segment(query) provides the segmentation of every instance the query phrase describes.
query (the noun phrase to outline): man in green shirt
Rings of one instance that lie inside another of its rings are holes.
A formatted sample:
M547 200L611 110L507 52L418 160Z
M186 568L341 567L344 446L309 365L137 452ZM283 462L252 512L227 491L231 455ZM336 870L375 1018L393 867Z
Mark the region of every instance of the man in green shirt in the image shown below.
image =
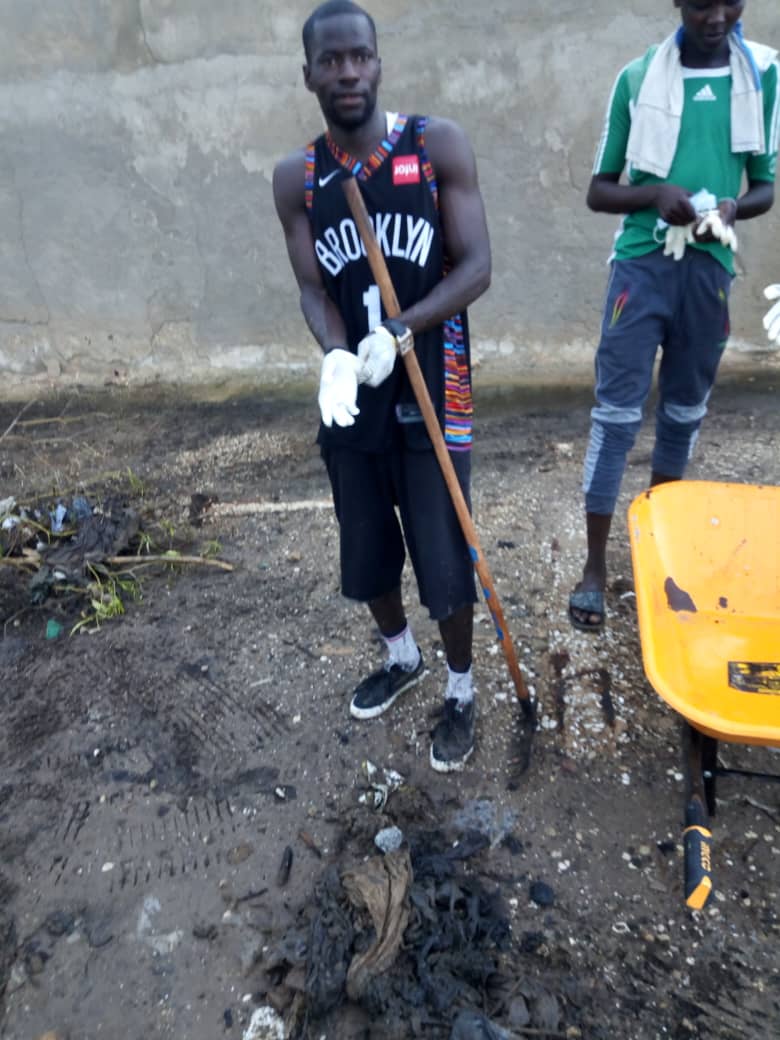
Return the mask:
M694 445L729 332L728 298L734 271L735 221L759 216L772 208L777 157L779 109L777 51L743 39L740 19L747 0L673 0L682 17L677 32L620 71L611 95L586 202L593 211L624 214L615 242L596 364L596 399L584 469L584 483L588 551L582 578L570 596L569 617L575 628L593 632L603 625L607 539L628 453L640 427L658 346L662 348L651 485L681 478Z

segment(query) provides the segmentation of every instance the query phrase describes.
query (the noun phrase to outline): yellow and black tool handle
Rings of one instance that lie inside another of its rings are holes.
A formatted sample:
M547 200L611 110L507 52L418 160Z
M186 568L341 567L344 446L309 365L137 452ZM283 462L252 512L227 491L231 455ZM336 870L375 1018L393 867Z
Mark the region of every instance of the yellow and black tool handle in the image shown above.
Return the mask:
M706 904L713 889L712 872L712 834L708 826L708 817L705 809L698 799L692 799L686 806L684 837L684 887L686 904L693 909L702 909Z
M526 716L533 717L534 707L522 675L491 575L479 542L473 522L444 440L435 411L414 350L402 345L400 351L414 393L446 483L495 627L516 692ZM395 318L400 314L400 307L385 260L378 243L356 180L352 176L343 180L343 189L363 242L371 270L379 288L383 304L388 317Z

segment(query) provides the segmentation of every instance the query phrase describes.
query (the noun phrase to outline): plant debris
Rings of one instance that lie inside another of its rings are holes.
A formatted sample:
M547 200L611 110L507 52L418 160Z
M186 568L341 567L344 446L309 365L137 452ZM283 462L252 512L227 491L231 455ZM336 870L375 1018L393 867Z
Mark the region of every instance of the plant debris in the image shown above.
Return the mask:
M12 566L30 573L29 593L31 606L41 606L52 597L75 596L88 599L88 606L71 629L71 635L82 628L99 628L101 622L123 614L127 601L141 599L140 581L132 569L139 565L200 563L231 571L233 566L210 555L191 556L170 548L161 553L152 552L153 538L143 529L141 513L123 495L110 495L100 502L91 502L85 495L77 494L70 498L58 497L52 504L44 500L20 506L12 496L0 501L0 565Z

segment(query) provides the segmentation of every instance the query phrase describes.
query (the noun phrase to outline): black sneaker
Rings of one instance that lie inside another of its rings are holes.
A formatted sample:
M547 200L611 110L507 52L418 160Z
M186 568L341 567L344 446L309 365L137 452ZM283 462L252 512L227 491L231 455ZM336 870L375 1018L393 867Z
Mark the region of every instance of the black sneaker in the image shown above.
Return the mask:
M474 699L462 705L454 698L447 698L444 702L444 713L442 718L437 724L433 732L430 754L430 764L434 770L442 772L461 770L474 750L475 712Z
M350 712L353 717L360 719L369 719L377 717L386 711L402 693L417 683L425 671L421 652L418 663L412 670L406 670L397 664L388 664L362 681L355 690L350 706Z

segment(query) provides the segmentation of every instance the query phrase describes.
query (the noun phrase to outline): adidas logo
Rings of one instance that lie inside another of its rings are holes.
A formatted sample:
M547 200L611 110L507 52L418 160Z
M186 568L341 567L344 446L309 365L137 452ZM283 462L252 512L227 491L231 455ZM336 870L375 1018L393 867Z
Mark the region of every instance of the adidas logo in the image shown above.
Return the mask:
M717 98L708 82L694 95L693 100L696 101L716 101Z

